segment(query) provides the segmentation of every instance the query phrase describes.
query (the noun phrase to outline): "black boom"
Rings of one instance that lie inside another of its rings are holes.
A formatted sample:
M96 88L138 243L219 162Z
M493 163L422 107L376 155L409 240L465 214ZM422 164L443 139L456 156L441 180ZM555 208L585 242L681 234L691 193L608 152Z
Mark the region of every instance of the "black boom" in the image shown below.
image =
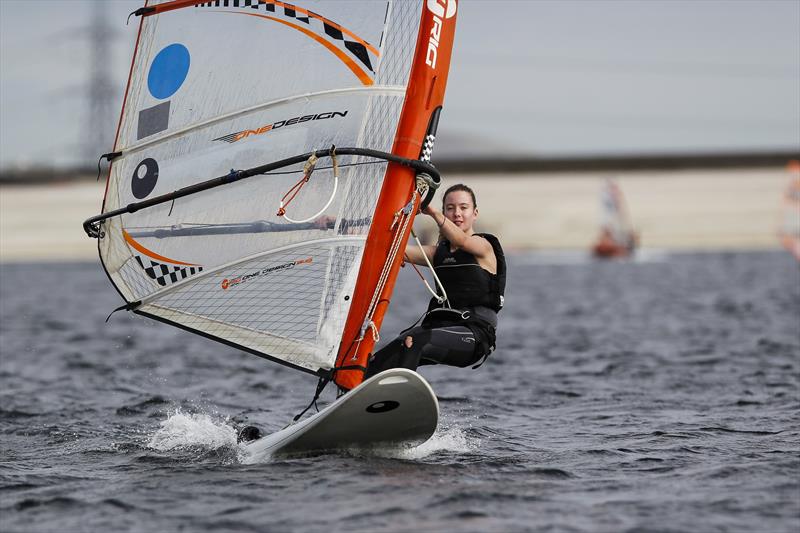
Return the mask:
M434 183L438 185L441 179L438 170L429 162L405 158L393 154L371 149L347 147L341 148L332 147L328 149L314 151L245 170L233 170L228 174L192 185L143 201L129 204L125 207L92 217L83 222L83 227L88 236L94 238L102 237L100 227L101 222L112 217L134 212L193 194L262 174L306 161L313 155L317 157L329 157L333 155L355 155L375 158L407 166L431 177Z

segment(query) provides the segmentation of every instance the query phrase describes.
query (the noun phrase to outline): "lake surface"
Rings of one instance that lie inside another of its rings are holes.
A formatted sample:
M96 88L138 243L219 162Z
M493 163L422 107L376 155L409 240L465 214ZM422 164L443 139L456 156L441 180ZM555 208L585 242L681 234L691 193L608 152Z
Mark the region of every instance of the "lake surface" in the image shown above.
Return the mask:
M310 401L317 379L153 321L120 312L103 321L122 302L97 263L45 264L2 264L0 272L0 530L5 531L521 531L796 532L800 526L800 265L784 252L655 254L633 262L592 262L579 255L511 255L506 309L502 312L497 352L479 370L434 367L420 369L439 396L442 420L435 436L420 448L367 454L338 453L241 465L234 429L247 422L270 432L281 428ZM417 318L426 306L426 294L414 272L403 270L383 332L385 340Z

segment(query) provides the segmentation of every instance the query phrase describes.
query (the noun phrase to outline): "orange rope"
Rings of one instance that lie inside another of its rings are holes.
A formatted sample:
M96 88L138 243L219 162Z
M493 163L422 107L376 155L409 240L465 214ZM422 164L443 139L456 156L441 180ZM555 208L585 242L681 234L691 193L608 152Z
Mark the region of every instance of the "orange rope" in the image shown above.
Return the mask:
M299 193L302 188L309 180L319 158L313 153L306 162L303 168L303 177L293 186L289 190L282 198L277 212L277 216L284 216L286 212L286 208ZM334 162L334 172L336 173L338 170L335 157L335 147L331 147L331 156Z
M422 280L424 281L425 279L424 275L421 274L421 272L416 265L412 262L408 261L408 262L413 268Z
M283 216L285 213L285 207L287 207L297 195L305 184L309 181L310 177L310 171L302 177L296 184L292 186L282 198L281 201L281 206L277 212L277 216ZM287 196L289 198L287 201Z

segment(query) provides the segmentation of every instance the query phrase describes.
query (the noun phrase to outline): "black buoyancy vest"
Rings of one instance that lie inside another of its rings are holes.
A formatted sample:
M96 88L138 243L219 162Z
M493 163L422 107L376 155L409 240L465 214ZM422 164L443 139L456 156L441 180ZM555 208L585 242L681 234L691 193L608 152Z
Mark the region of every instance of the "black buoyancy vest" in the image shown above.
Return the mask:
M492 246L496 258L497 268L497 274L492 274L480 266L475 256L460 249L451 253L449 240L442 240L437 246L433 260L433 266L438 277L445 289L451 308L462 309L481 306L490 308L497 312L501 309L504 303L504 293L506 281L506 263L504 253L498 239L490 234L480 233L476 234L486 239ZM429 309L440 307L436 299L432 299Z

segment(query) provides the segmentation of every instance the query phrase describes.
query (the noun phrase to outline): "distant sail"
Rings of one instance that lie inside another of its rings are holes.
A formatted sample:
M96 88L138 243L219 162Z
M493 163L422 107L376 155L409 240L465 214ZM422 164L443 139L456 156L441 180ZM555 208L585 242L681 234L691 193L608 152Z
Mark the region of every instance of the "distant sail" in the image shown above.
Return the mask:
M782 245L800 262L800 161L791 161L787 168L791 174L790 182L785 191L781 211L781 218L779 232L779 237Z
M86 222L87 231L96 231L101 259L113 284L135 312L306 371L329 376L332 368L345 367L334 379L347 389L357 384L389 300L401 258L394 250L405 242L420 200L416 178L419 169L361 155L337 155L337 179L330 158L322 161L282 217L277 212L303 175L303 161L277 171L238 180L242 170L333 147L358 147L403 158L429 160L444 94L455 25L455 0L326 2L309 0L301 5L266 0L185 1L152 2L136 12L141 22L101 217ZM168 203L158 200L180 190ZM213 189L203 186L218 175Z
M638 237L631 224L622 192L617 184L612 179L606 179L601 192L601 204L600 233L592 248L592 253L597 257L623 257L632 254L638 243Z

